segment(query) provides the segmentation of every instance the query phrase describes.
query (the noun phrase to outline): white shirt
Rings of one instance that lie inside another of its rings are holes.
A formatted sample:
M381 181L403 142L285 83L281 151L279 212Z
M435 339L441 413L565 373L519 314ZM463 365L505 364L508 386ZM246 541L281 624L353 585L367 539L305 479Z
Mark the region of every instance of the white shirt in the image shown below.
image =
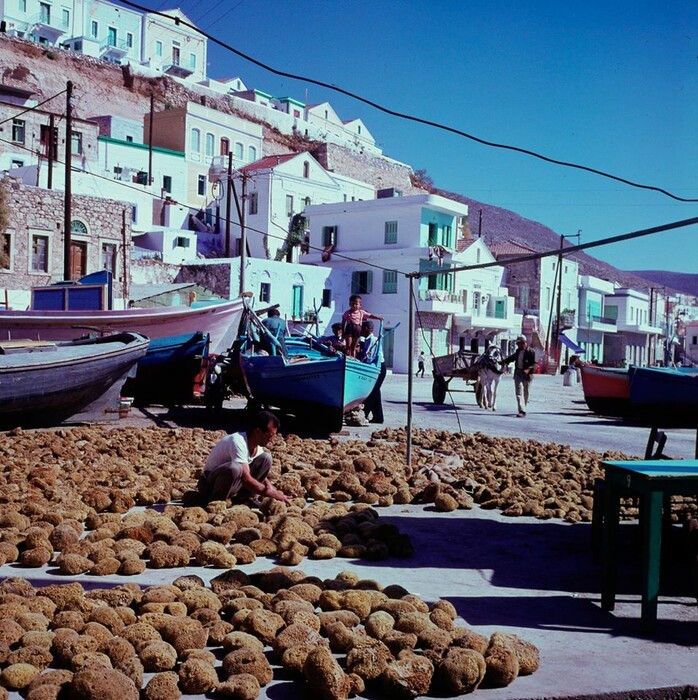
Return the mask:
M250 457L246 431L227 435L216 444L207 458L204 467L204 474L209 474L221 467L237 464L249 463L263 452L263 448L258 445L253 456Z

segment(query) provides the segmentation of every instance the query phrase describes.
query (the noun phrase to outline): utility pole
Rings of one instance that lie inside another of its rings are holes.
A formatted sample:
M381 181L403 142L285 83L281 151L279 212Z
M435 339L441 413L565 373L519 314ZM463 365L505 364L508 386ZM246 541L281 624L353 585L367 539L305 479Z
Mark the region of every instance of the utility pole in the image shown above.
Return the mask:
M154 110L154 96L151 92L150 99L149 124L148 151L148 186L152 185L153 181L152 171L153 155L153 132Z
M49 127L47 147L48 149L48 162L47 185L47 189L52 189L53 181L54 150L56 149L56 144L54 132L55 126L55 120L54 115L52 112L49 116Z
M560 365L559 339L560 335L561 309L561 298L562 292L563 270L562 266L563 260L563 245L565 238L576 238L579 244L581 236L581 228L575 235L566 235L564 234L560 236L560 251L558 257L558 286L556 304L556 324L554 330L552 351L558 366Z
M230 245L231 243L231 202L233 185L232 184L232 152L228 152L227 180L226 199L226 225L225 230L226 240L225 249L227 258L231 257Z
M73 85L72 81L67 81L66 94L66 118L65 123L66 127L65 170L64 204L64 281L71 281L71 230L72 210L71 206L72 192L72 115L72 95Z
M406 430L407 435L406 456L406 464L411 467L412 459L412 406L413 380L414 326L414 319L413 300L415 299L414 288L415 277L413 273L407 276L408 282L408 302L407 306L408 318L408 352L407 363L408 385L407 419Z

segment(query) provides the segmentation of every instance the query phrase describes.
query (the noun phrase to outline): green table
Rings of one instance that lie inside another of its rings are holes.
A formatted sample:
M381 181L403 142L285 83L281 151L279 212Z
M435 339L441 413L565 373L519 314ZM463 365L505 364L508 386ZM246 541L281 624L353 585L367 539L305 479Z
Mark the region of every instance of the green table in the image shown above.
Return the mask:
M621 497L640 496L640 513L642 524L642 591L641 628L643 632L652 632L656 625L659 588L663 506L666 498L675 495L698 495L698 459L680 460L605 461L604 516L602 536L602 609L614 610L616 587L616 550Z

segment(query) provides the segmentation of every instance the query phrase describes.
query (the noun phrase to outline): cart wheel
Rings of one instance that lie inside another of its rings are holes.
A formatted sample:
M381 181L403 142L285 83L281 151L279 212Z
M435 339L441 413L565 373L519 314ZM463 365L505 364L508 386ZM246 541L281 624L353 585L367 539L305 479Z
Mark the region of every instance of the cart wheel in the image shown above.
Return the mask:
M443 377L438 376L434 378L432 389L432 399L435 404L440 405L444 403L446 397L447 391L447 384Z

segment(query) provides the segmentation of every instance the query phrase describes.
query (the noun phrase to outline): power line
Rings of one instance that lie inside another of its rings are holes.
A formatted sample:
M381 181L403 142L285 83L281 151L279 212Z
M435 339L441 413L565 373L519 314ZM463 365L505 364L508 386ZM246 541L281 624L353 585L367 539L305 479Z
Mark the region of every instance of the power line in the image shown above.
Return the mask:
M659 187L635 182L599 169L569 161L565 161L544 155L526 148L490 141L456 128L437 122L394 110L338 86L304 76L276 69L244 53L193 25L164 13L150 10L129 0L121 0L124 4L142 11L154 13L183 25L201 34L214 43L255 65L278 76L309 83L333 91L370 106L379 111L398 118L432 127L468 139L485 146L521 153L548 163L587 172L637 188L657 192L680 202L698 202L697 198L684 198Z
M54 99L66 93L68 90L64 90L48 98L37 104L27 108L11 116L4 120L0 121L0 125L1 125L19 117L30 112L38 110L41 106Z

